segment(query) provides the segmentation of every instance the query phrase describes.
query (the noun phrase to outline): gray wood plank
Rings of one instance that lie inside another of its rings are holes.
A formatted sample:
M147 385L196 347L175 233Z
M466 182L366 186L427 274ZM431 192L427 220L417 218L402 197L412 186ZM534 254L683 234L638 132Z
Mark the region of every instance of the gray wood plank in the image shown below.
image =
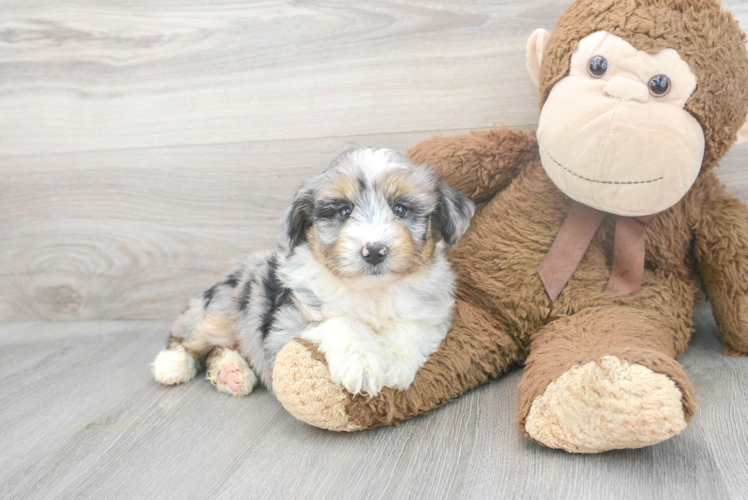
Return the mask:
M517 498L601 499L616 498L662 499L744 498L748 487L748 428L745 424L748 411L748 359L722 356L718 333L707 305L697 311L697 334L681 360L694 385L699 405L695 420L683 434L654 447L586 456L545 449L526 440L513 423L519 370L462 397L455 402L401 426L351 434L336 434L307 426L290 417L268 391L261 389L241 400L217 392L202 378L177 388L161 387L151 380L148 365L164 342L167 322L8 323L0 325L0 441L0 497L12 499L49 498Z
M748 434L748 358L740 358L735 361L721 354L721 335L707 308L703 306L696 315L696 326L698 333L696 340L680 360L690 377L699 400L699 430L705 438L712 453L714 464L727 485L731 498L748 498Z
M163 2L128 2L126 6L110 2L14 2L4 7L0 16L0 71L4 75L0 97L0 155L9 155L323 137L486 127L496 124L525 125L537 121L535 94L524 73L524 41L537 25L551 27L568 2L561 0L544 0L530 3L511 0L343 2L240 1L215 3L186 0Z

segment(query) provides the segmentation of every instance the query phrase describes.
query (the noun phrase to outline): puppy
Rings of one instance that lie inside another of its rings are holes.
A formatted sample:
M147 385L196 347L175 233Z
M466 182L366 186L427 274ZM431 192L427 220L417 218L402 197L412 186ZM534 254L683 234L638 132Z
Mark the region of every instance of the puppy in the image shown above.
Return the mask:
M450 328L453 303L454 278L445 255L449 245L455 244L467 228L475 209L473 202L438 180L427 167L413 165L403 156L388 149L356 149L341 154L324 173L301 185L285 218L281 248L245 257L226 278L195 299L172 327L167 348L158 355L152 367L156 380L167 385L183 383L193 378L207 356L208 378L222 391L238 396L250 393L259 378L271 390L274 360L284 345L297 337L317 345L327 359L332 379L353 394L377 395L385 385L400 390L408 388L418 370L438 347Z

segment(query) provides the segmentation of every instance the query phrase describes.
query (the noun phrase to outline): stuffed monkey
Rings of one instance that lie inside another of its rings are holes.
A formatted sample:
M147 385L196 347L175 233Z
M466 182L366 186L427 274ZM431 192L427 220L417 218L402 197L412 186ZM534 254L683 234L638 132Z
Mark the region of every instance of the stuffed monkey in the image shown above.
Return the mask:
M524 434L544 445L577 453L649 446L681 432L693 418L696 404L693 388L677 360L689 341L697 292L701 285L711 302L727 355L748 355L748 213L744 205L728 194L712 170L733 144L748 139L748 59L744 36L733 17L714 0L575 0L551 34L537 30L528 43L528 69L540 92L541 113L537 134L502 129L426 141L408 152L413 161L431 164L441 179L484 206L449 257L459 280L452 330L405 391L387 389L375 398L354 397L332 383L324 359L311 344L295 341L284 347L275 364L274 387L282 404L299 419L319 427L348 431L390 425L433 409L521 364L526 366L519 386L518 423Z

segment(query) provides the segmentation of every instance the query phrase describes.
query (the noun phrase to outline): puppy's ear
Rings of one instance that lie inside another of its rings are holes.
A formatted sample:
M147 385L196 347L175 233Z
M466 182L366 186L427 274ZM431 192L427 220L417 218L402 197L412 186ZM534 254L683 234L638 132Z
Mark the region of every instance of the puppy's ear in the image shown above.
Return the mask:
M438 201L436 209L434 213L434 229L444 240L449 245L454 245L461 237L467 229L471 219L475 212L475 206L473 202L465 196L442 182L438 181L437 189Z
M306 232L312 224L313 198L313 194L314 190L308 184L304 184L296 193L292 204L287 211L284 218L283 229L283 238L289 251L293 250L297 245L306 240Z

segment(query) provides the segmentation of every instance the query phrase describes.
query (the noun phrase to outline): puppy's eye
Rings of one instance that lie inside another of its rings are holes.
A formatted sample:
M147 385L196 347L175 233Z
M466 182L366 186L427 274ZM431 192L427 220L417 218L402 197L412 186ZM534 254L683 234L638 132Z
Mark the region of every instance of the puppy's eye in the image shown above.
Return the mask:
M594 78L601 78L607 74L609 67L607 59L603 56L597 55L592 58L589 62L588 67L588 71L590 75Z
M338 218L343 221L347 220L350 216L353 210L349 207L344 207L338 210Z
M398 204L393 209L394 214L399 217L404 218L408 215L408 210L405 206Z

